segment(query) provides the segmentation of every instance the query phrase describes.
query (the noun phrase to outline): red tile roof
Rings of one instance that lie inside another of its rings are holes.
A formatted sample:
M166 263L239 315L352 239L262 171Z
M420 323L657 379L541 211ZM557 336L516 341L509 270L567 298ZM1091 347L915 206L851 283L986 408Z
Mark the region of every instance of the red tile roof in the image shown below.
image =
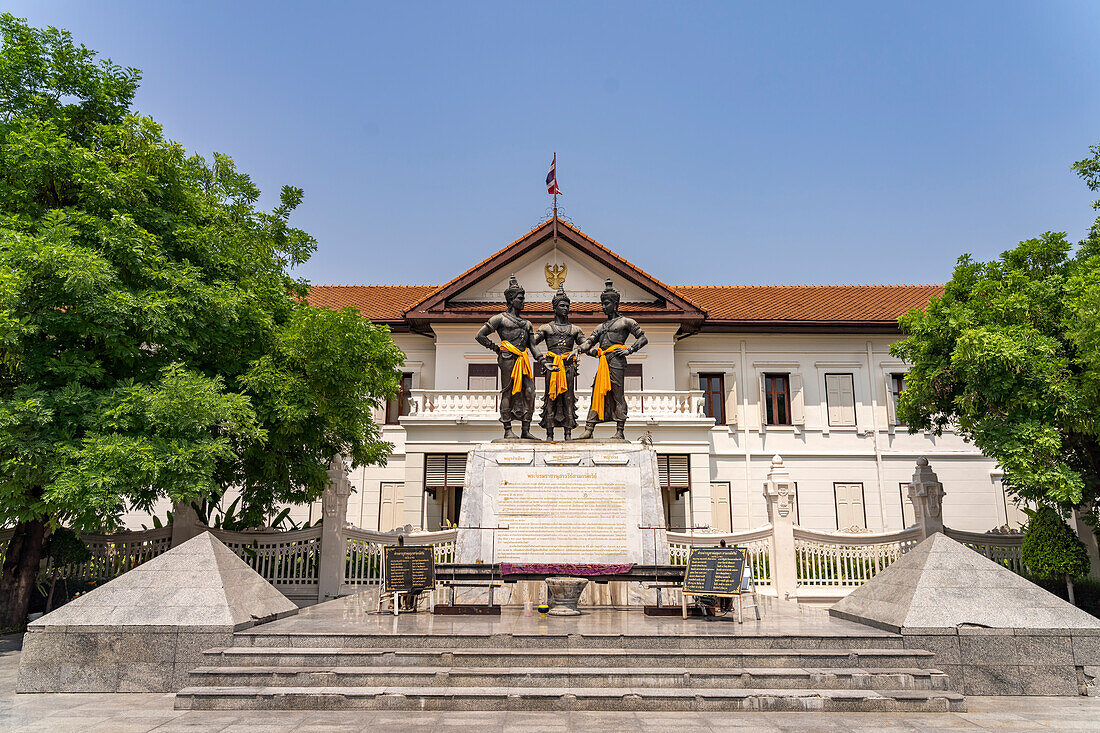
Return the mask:
M925 307L929 298L943 294L943 285L757 285L705 286L693 285L671 286L672 290L706 311L708 321L875 322L891 322L910 309ZM313 285L308 300L315 305L333 308L355 306L369 319L381 321L401 321L404 312L440 287L431 285ZM452 305L451 311L479 311L503 306L497 303L465 303ZM573 310L579 313L595 312L600 308L598 303L573 302ZM550 312L550 303L528 303L526 309L533 312ZM624 312L631 310L634 304L623 303Z
M842 322L893 321L911 309L925 307L930 297L942 295L945 286L934 284L920 285L786 285L674 286L675 290L707 312L707 320L748 321L831 321Z
M426 285L313 285L307 299L314 306L337 309L349 306L356 307L367 319L382 321L401 320L406 309L436 290L438 286Z

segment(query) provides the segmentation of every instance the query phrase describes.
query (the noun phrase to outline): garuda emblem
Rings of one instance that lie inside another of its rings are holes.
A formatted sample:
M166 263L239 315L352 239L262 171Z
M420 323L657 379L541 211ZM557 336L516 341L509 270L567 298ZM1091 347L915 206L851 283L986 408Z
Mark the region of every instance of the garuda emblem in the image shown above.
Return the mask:
M544 268L545 270L546 282L551 290L556 290L565 283L567 272L567 268L564 263L560 265L554 265L546 264Z

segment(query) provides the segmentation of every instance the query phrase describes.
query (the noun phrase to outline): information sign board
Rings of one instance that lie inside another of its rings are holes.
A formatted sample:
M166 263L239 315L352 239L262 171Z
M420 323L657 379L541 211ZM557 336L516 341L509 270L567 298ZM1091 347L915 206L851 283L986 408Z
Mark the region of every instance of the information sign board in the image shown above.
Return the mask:
M691 549L685 574L683 592L693 595L733 595L742 591L741 585L745 564L747 560L746 551L742 548L695 548Z
M433 589L435 584L434 550L432 546L388 546L384 547L385 573L385 592L395 592L414 593Z

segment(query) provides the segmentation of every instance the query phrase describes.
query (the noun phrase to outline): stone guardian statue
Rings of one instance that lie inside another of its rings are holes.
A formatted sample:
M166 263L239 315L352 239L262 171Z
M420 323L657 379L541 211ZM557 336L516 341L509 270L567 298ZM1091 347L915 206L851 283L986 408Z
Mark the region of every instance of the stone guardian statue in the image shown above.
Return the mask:
M571 301L560 284L552 300L555 320L542 326L535 332L534 344L545 343L547 350L543 360L547 373L540 424L546 430L547 440L554 441L555 427L563 428L565 441L570 439L572 430L577 424L575 388L576 384L579 347L585 339L583 331L568 320Z
M497 353L501 378L500 419L504 428L504 439L517 439L512 430L512 421L519 420L522 426L520 438L534 440L530 427L534 409L535 391L531 355L534 335L532 323L520 316L525 300L525 292L513 274L505 291L507 310L490 318L477 333L476 340L486 348ZM499 344L492 341L488 336L494 332L500 340Z
M579 439L592 439L596 423L613 421L617 424L613 440L626 440L624 430L627 417L627 407L624 391L627 356L640 350L649 342L637 322L618 313L621 296L612 286L612 280L608 278L600 298L602 310L607 317L580 346L580 351L599 359L593 387L592 399L585 430ZM627 337L632 335L635 340L630 346L626 346Z

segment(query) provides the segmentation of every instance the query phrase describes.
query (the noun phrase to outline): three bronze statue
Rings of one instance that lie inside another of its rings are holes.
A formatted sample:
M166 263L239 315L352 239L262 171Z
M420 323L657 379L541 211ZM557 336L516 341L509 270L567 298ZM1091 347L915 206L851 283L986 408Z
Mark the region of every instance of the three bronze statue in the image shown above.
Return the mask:
M504 294L508 310L490 318L478 332L476 341L497 354L501 377L500 420L504 427L504 440L536 440L530 431L535 405L535 385L531 357L539 360L546 372L543 404L539 424L546 430L547 440L553 441L556 429L561 427L565 440L570 440L577 423L576 383L579 355L598 358L590 408L580 440L592 439L595 426L603 422L616 422L616 431L612 440L626 440L624 431L627 414L625 387L627 356L643 348L649 342L637 322L618 313L620 298L609 277L599 299L606 318L587 338L580 328L569 322L570 300L560 284L553 300L554 320L536 329L521 315L525 300L525 292L512 275ZM522 425L518 439L512 429L512 424L517 421ZM541 355L535 347L545 343L546 351ZM635 338L629 346L625 343L630 335ZM495 332L499 344L488 337Z

